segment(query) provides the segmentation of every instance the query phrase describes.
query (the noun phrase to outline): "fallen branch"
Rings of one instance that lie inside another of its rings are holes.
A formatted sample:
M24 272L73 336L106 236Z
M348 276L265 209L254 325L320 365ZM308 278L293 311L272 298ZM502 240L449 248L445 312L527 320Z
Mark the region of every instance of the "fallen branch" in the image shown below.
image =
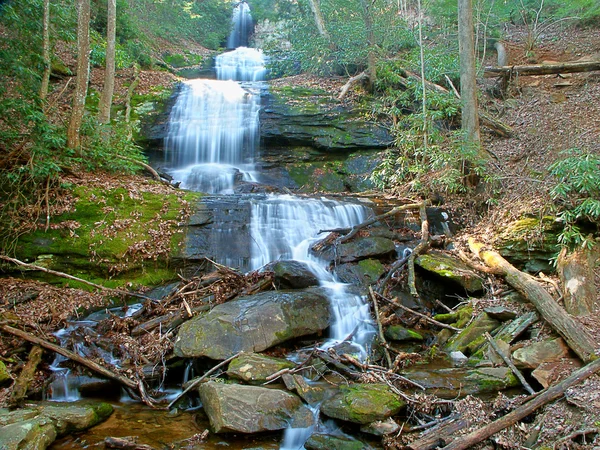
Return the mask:
M524 388L526 389L529 394L535 394L535 392L526 380L522 374L516 367L510 359L504 353L489 333L490 332L485 332L484 336L489 343L493 350L498 354L513 373L519 380Z
M359 74L355 76L350 78L347 82L342 88L340 93L338 97L338 100L342 100L347 94L350 88L356 84L365 80L369 79L369 75L364 71Z
M467 420L460 416L447 418L441 423L426 431L421 438L409 444L405 447L408 450L431 450L435 449L449 441L456 433L462 429L466 428L469 424Z
M32 264L26 263L17 259L9 257L5 255L0 255L0 260L4 260L14 264L31 270L40 271L63 278L70 279L112 294L119 295L132 296L148 300L148 297L137 293L110 288L61 272Z
M394 300L389 299L378 293L376 293L380 298L389 303L395 307L399 308L409 313L417 316L427 321L428 322L440 327L452 330L453 331L458 332L462 331L461 329L439 322L434 319L430 317L413 310L403 305L394 299Z
M192 389L209 376L217 370L230 362L244 353L245 352L241 351L221 362L212 368L200 377L192 381L185 390L184 390L168 405L168 409L170 409L186 394Z
M406 264L409 258L412 251L405 256L394 262L387 274L378 287L377 290L378 293L385 294L385 289L391 278L394 274L396 272Z
M114 380L131 390L139 392L140 396L148 406L153 406L151 401L148 401L148 397L144 393L140 391L140 386L135 381L128 378L77 354L22 330L14 328L8 325L1 325L0 330L13 335L62 355L82 365L104 377Z
M553 64L523 65L491 67L484 68L484 77L487 78L506 76L512 77L517 76L529 76L555 74L568 73L576 73L594 71L600 70L600 61L588 61L584 62L569 62Z
M504 259L501 255L496 252L484 249L484 245L470 238L469 243L471 251L483 260L489 266L495 269L499 269L507 282L536 307L541 316L561 335L572 350L586 363L596 358L595 351L596 343L587 330L561 307L535 278L518 270Z
M388 348L388 344L385 338L381 322L379 315L379 310L376 297L374 292L372 286L369 286L369 290L370 296L373 302L374 310L374 315L376 320L378 333L379 338L383 348L388 368L392 368L392 362Z
M147 164L142 161L130 158L120 155L116 155L116 157L125 161L135 164L139 165L149 172L155 180L163 184L175 189L177 187L168 181L162 179L162 178L156 170Z
M514 410L510 413L483 427L465 436L456 439L450 444L444 447L443 450L461 450L471 448L476 444L486 439L522 419L544 405L561 397L567 389L583 381L594 374L600 371L600 359L597 359L575 372L563 381L541 392L534 398Z
M416 257L427 249L429 245L429 224L426 212L426 202L422 202L420 205L419 211L421 222L421 239L418 245L413 250L408 259L408 283L411 295L416 298L420 297L416 288L415 271L415 266L414 266Z

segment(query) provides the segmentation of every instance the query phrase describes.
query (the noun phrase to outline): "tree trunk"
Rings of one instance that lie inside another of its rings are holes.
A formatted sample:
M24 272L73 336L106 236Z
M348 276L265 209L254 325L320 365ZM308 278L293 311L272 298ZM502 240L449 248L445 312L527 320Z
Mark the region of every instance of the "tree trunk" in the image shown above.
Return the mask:
M333 51L334 45L328 32L326 28L323 16L320 7L319 0L308 0L310 7L314 17L316 26L321 37L327 42L329 46Z
M494 269L498 269L504 276L507 282L518 291L529 301L534 304L537 310L547 323L563 337L571 349L586 363L596 358L595 351L596 343L586 329L563 309L542 286L539 282L529 275L518 270L496 252L483 249L483 244L474 242L471 238L468 242L472 252L482 259L487 265Z
M50 19L50 0L44 0L43 5L43 21L42 25L43 33L42 39L43 43L42 54L44 70L42 76L40 91L40 99L45 100L48 94L49 86L49 81L51 70L50 37L50 29L49 25Z
M594 280L594 271L595 263L598 257L598 253L595 248L591 250L587 248L579 248L567 255L567 250L563 249L559 255L557 267L560 277L564 287L564 304L566 311L575 316L586 316L591 314L599 305L596 288Z
M71 117L67 133L67 146L70 148L78 148L80 145L80 130L82 123L85 110L85 102L87 94L87 87L89 79L90 45L89 33L90 21L90 0L77 0L78 17L77 36L77 44L78 48L76 86L73 98L73 103Z
M484 73L484 77L489 78L504 76L520 76L541 75L565 73L574 73L596 71L600 71L600 61L589 61L585 62L578 62L551 64L529 65L506 66L492 67L486 67Z
M367 0L361 0L361 3L363 11L363 16L366 32L368 51L368 60L367 71L368 76L367 81L367 88L369 92L373 91L374 86L376 79L376 68L375 41L373 29L373 23L371 9L374 3Z
M462 108L462 129L467 139L468 143L480 148L481 144L478 111L475 56L473 30L473 15L472 0L458 0L458 15L460 74L461 100ZM485 153L479 152L485 157Z
M116 29L116 0L107 0L107 40L105 73L104 82L104 86L100 100L99 109L99 122L106 124L110 123L110 117L115 80L115 71Z

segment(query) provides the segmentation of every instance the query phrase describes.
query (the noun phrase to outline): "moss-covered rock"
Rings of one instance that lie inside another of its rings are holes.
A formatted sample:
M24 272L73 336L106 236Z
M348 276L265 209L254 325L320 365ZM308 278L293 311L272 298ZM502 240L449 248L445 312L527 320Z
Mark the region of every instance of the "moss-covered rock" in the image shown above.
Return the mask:
M11 377L5 365L1 360L0 362L0 386L1 386L10 380L11 380Z
M481 277L461 261L447 254L436 251L432 251L425 254L421 255L416 258L415 263L423 269L447 280L451 280L464 288L470 294L483 291L483 281Z
M417 332L413 330L408 329L399 325L393 325L386 328L385 333L385 337L390 340L402 342L403 341L421 341L424 339L422 335Z
M304 446L305 449L310 450L361 450L367 448L364 443L348 436L331 435L319 433L314 433L307 441Z
M261 384L267 381L267 377L286 368L290 369L295 367L295 364L287 360L270 357L254 353L250 353L241 355L230 362L227 372L228 376L239 379L251 384Z
M329 417L360 424L364 424L384 419L398 413L405 407L406 403L402 400L385 384L354 384L356 385L341 386L338 394L329 399L324 401L321 406L321 412Z
M481 313L469 326L461 331L457 336L450 340L446 347L447 351L459 351L468 355L474 353L480 346L486 342L484 335L487 332L491 332L502 324L497 320L492 318L485 313Z
M362 260L357 263L352 263L337 265L335 268L335 272L341 282L354 284L361 286L372 284L376 282L381 277L385 271L385 267L379 260L370 258L368 259Z

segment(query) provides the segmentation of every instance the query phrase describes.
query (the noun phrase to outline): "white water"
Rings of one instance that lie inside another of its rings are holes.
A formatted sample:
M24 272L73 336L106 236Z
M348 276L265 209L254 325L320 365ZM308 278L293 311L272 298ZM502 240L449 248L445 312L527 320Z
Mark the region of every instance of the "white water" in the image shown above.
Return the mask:
M265 80L267 72L266 66L266 58L261 50L245 47L240 47L235 50L218 55L215 60L215 66L218 80L225 80L248 81L254 82Z
M253 164L258 138L259 127L258 114L260 106L258 93L233 81L227 81L198 79L185 82L182 90L170 115L165 157L169 172L177 180L182 182L182 188L211 193L231 193L236 180L256 181Z

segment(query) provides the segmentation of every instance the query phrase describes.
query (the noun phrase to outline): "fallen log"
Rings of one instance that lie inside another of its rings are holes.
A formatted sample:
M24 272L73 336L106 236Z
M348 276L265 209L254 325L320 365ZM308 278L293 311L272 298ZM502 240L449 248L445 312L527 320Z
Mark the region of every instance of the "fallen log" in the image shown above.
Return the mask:
M467 420L459 416L448 419L425 432L421 438L411 443L404 447L404 450L432 450L444 445L451 440L452 436L462 429L466 428L470 424Z
M105 448L110 449L135 450L155 450L155 448L145 444L139 444L136 442L137 436L135 437L123 437L125 438L107 437L105 438L104 443Z
M458 438L448 445L442 448L444 450L462 450L471 448L476 444L486 439L522 419L544 405L561 397L567 389L583 381L594 374L600 371L600 358L578 370L561 382L544 390L530 400L508 414L485 426L467 435Z
M33 381L37 367L41 361L43 353L41 346L34 345L31 350L27 361L13 386L9 402L10 407L17 407L21 406L26 395L29 384Z
M472 252L483 260L491 268L499 270L509 284L534 305L542 317L548 322L550 326L562 336L573 351L585 362L589 362L596 358L595 351L597 344L588 332L571 316L560 306L535 278L518 270L496 252L484 249L484 245L471 238L468 243Z
M491 67L484 68L484 78L492 78L504 76L514 77L515 76L529 76L555 74L568 73L576 73L594 71L600 70L600 61L588 61L584 62L571 62L551 64L523 65Z

